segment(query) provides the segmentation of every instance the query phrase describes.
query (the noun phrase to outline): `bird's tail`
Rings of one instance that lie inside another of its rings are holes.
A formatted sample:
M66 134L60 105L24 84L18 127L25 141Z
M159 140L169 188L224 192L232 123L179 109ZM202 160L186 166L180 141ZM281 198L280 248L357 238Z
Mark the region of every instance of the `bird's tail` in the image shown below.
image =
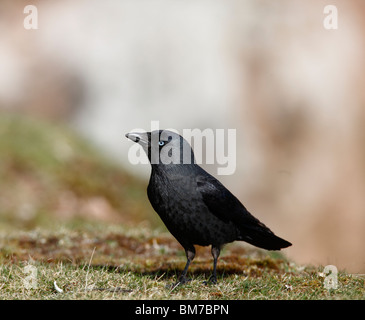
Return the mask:
M288 247L292 245L291 243L277 236L267 227L262 223L257 220L255 224L247 226L247 225L242 228L241 227L239 240L242 240L251 244L258 247L268 250L279 250Z

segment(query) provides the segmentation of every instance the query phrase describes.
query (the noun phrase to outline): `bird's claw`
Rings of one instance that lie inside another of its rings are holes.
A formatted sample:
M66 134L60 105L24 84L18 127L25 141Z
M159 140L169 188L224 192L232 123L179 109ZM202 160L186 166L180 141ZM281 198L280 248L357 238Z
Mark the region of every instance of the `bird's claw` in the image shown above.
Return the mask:
M179 285L186 284L186 283L191 281L193 279L189 278L185 277L186 276L181 276L178 280L177 284Z
M167 290L168 289L171 289L172 290L181 285L183 285L191 281L193 279L188 278L184 276L185 277L180 277L177 282L170 285L166 285Z
M206 285L211 284L217 284L217 280L216 276L213 276L213 275L207 280L209 281L205 281L202 283Z

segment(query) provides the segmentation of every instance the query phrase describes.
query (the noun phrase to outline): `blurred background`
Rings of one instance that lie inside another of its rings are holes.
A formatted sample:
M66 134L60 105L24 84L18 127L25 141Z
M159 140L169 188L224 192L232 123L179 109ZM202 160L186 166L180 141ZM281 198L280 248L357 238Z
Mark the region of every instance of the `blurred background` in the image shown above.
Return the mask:
M145 195L150 165L133 166L127 159L131 143L123 135L135 128L150 130L151 121L159 121L160 128L237 129L237 169L233 175L218 177L245 205L252 213L279 235L294 244L284 253L296 263L333 264L350 272L365 272L365 67L365 3L361 0L338 1L256 0L197 0L193 1L159 0L88 1L84 0L23 1L1 0L0 8L0 219L21 228L35 228L39 220L61 220L75 217L123 223L159 223ZM38 10L38 30L24 29L24 6L34 4ZM324 29L324 6L335 5L338 11L338 30ZM216 170L207 169L216 176Z

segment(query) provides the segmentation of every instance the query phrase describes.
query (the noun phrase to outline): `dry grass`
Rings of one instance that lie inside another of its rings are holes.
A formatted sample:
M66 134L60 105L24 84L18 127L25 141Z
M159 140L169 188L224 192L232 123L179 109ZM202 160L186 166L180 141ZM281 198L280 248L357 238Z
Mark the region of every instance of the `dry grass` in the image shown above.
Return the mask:
M236 244L230 245L224 250L219 262L217 285L202 285L211 273L212 261L208 248L198 248L197 257L192 264L189 274L193 281L183 286L171 287L184 266L185 262L184 252L170 235L143 228L130 229L115 226L87 224L83 230L64 225L61 230L40 230L25 232L15 231L1 236L0 266L0 299L210 299L365 299L364 278L340 272L338 290L328 290L324 288L323 279L320 275L321 268L297 266L280 257L267 256L267 252ZM36 270L34 284L30 277L32 273L26 267L31 266L30 270ZM55 291L54 280L64 292ZM26 282L31 283L28 289Z

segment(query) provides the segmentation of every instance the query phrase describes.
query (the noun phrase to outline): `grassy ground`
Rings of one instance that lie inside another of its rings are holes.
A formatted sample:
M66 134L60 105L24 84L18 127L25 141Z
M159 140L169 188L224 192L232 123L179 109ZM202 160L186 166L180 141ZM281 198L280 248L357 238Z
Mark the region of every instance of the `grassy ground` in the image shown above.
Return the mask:
M196 260L192 263L189 274L193 281L183 286L171 287L186 262L183 250L169 234L142 228L132 229L113 225L85 224L82 228L65 225L58 229L36 230L25 232L14 231L1 236L0 245L0 299L193 299L354 299L365 299L365 286L363 277L340 272L338 276L338 288L329 290L324 287L324 279L321 275L323 268L296 265L279 256L269 256L266 251L260 251L241 244L231 244L224 249L218 265L218 285L204 285L203 281L207 279L211 273L212 261L209 248L198 248ZM62 292L56 290L54 281Z

